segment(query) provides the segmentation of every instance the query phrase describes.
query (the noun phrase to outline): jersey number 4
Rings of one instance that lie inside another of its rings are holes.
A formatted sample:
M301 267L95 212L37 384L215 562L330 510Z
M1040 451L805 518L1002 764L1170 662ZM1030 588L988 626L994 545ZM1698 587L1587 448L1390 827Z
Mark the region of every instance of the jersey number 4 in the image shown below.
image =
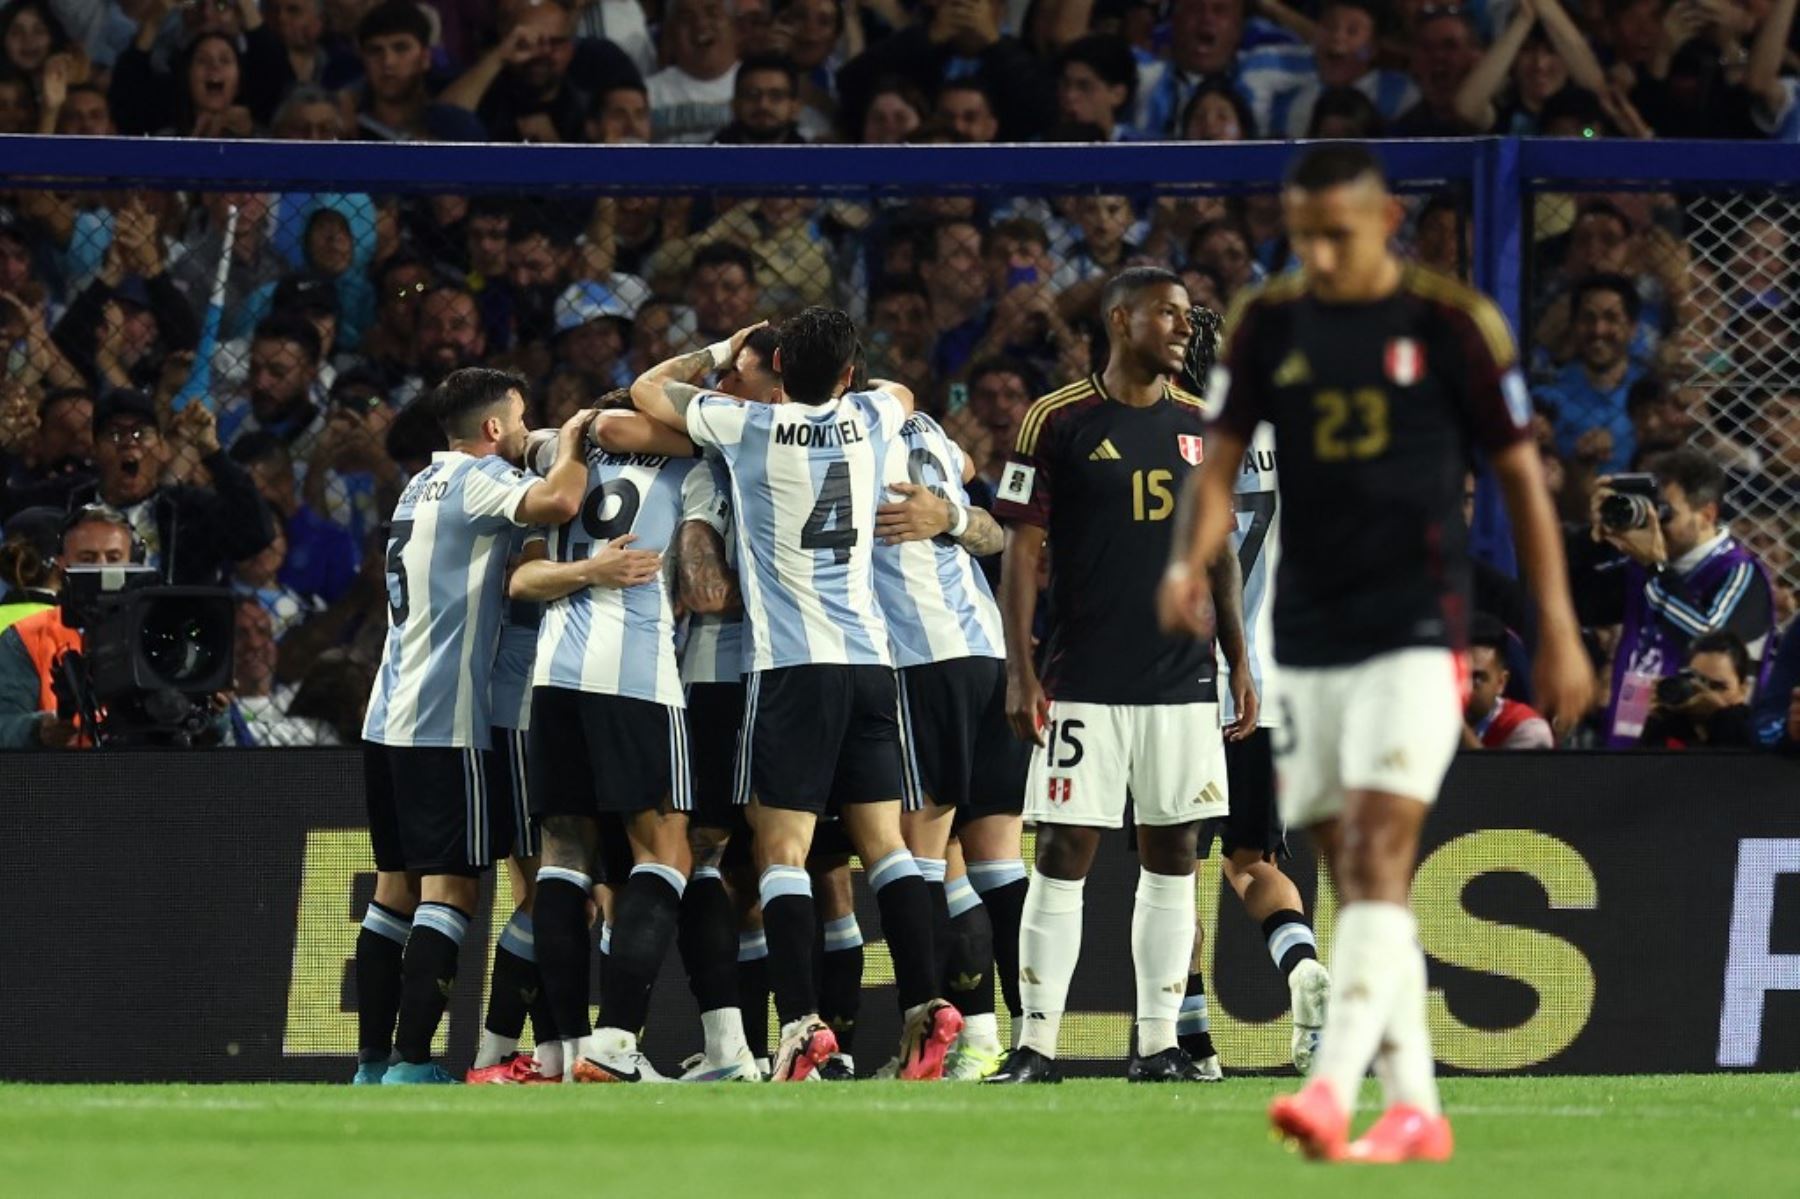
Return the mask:
M830 551L836 565L849 562L851 548L859 543L860 533L854 524L854 506L851 493L850 470L848 462L836 462L828 466L817 500L801 530L800 545L805 550Z

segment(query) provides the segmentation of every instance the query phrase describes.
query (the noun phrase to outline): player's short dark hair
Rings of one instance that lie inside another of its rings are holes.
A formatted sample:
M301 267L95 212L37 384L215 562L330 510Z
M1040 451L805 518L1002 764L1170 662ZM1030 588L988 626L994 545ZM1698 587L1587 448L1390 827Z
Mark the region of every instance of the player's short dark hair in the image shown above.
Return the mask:
M1492 649L1502 660L1503 665L1509 634L1504 624L1498 617L1486 612L1476 612L1471 617L1468 633L1468 642L1471 648L1482 647Z
M1114 308L1133 303L1146 290L1153 287L1172 285L1186 289L1179 276L1169 269L1152 266L1127 267L1107 282L1101 297L1099 313L1103 322Z
M755 258L748 249L734 243L720 241L704 246L694 254L688 275L691 281L702 268L735 265L741 268L750 281L756 282L756 265Z
M1726 489L1726 474L1721 465L1704 451L1688 445L1657 456L1646 464L1647 469L1663 484L1673 484L1680 487L1689 505L1696 508L1708 503L1721 503Z
M432 393L430 404L439 424L448 438L455 440L473 439L479 432L481 423L489 416L494 408L505 401L510 392L527 395L530 387L523 378L511 372L484 367L468 367L452 371Z
M431 28L429 20L417 5L409 0L385 0L363 16L356 29L356 41L359 48L378 37L397 35L410 35L423 46L430 46Z
M1130 106L1137 93L1138 81L1138 68L1130 43L1120 35L1096 33L1082 37L1066 46L1058 56L1055 64L1058 76L1070 64L1086 65L1108 86L1123 86L1126 90L1124 101L1119 107L1122 111Z
M784 54L773 52L763 52L745 56L740 62L734 84L734 94L749 73L780 73L786 77L790 86L797 94L799 87L799 71L793 60Z
M774 374L774 355L780 344L780 331L772 326L765 325L749 334L744 343L744 347L753 351L759 358L764 368Z
M1571 317L1578 312L1583 301L1588 294L1596 292L1611 292L1619 297L1629 319L1634 322L1638 320L1642 307L1642 301L1635 284L1628 276L1614 272L1597 272L1584 277L1575 284L1571 292L1569 310Z
M1314 193L1371 178L1385 188L1387 179L1379 160L1366 146L1351 142L1329 142L1304 149L1290 165L1284 180L1285 186L1309 193Z
M811 305L782 322L779 335L783 388L790 399L801 403L818 404L829 399L845 369L853 363L859 342L855 325L843 310Z
M294 312L278 312L266 318L254 328L252 341L276 341L291 342L299 346L308 363L316 366L321 358L323 347L317 328L310 320Z
M1719 630L1701 635L1689 643L1684 661L1691 662L1694 657L1703 653L1720 653L1729 657L1740 683L1752 677L1753 666L1747 646L1739 635L1728 630Z

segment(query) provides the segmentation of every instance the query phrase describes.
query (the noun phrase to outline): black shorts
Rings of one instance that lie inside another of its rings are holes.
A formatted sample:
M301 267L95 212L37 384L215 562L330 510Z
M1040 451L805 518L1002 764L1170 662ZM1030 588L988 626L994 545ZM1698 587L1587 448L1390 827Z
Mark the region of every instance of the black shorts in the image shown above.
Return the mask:
M533 689L528 748L531 814L537 818L566 815L597 818L603 813L627 814L667 806L682 812L692 808L683 710L645 700L552 687Z
M530 813L527 741L528 733L496 726L491 729L490 748L483 757L489 803L491 841L496 859L509 856L528 858L538 854L540 847L539 833Z
M956 809L956 827L986 816L1021 814L1031 747L1014 736L1006 716L1004 662L993 658L971 657L906 668L900 672L901 709L905 741L909 810L921 809L920 796Z
M744 736L740 749L738 802L747 804L752 797L767 807L824 814L846 804L900 800L903 791L896 683L893 670L887 666L815 664L758 672L748 677Z
M1224 742L1229 798L1229 815L1202 822L1199 837L1198 857L1208 857L1214 836L1219 837L1225 857L1245 848L1257 851L1266 861L1288 856L1284 830L1278 814L1270 730L1260 726L1244 741Z
M691 822L694 826L739 832L746 827L742 808L735 802L737 790L737 761L745 704L745 686L741 682L695 683L687 686L687 723L694 803Z
M449 747L397 747L366 744L364 763L371 837L378 870L402 870L427 875L479 876L494 860L494 843L484 750Z

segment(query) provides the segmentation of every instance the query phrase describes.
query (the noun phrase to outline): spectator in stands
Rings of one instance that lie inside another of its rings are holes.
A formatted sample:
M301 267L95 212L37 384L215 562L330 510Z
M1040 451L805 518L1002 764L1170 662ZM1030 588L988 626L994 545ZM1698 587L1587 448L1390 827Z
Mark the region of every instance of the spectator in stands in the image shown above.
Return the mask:
M1436 137L1465 135L1470 131L1457 109L1457 97L1479 58L1482 49L1473 22L1463 8L1453 7L1422 9L1411 30L1409 72L1419 92L1419 101L1389 125L1389 134L1398 137Z
M762 54L748 57L741 63L735 79L732 103L732 121L712 139L719 144L800 144L806 141L799 131L798 72L790 60L778 54Z
M55 57L62 56L65 65L82 51L72 43L64 24L47 0L10 0L0 11L0 62L41 86L48 65Z
M1796 0L1774 0L1756 33L1746 70L1744 88L1752 99L1751 120L1758 131L1776 140L1790 143L1800 141L1800 106L1795 103L1800 93L1800 78L1784 73L1789 44L1795 28Z
M1757 688L1752 709L1752 720L1760 743L1790 754L1800 753L1800 620L1791 620L1780 635L1780 646L1761 686Z
M0 496L0 515L34 504L49 506L59 511L65 506L68 491L93 478L93 403L91 390L81 387L53 390L39 399L35 389L14 380L0 382L0 462L6 469L4 496Z
M220 437L229 444L244 433L261 431L275 434L297 459L309 455L325 428L324 388L319 385L322 345L315 325L298 314L284 313L270 317L257 327L250 344L246 392L226 402L219 414Z
M1629 98L1652 128L1664 137L1752 138L1761 136L1751 114L1757 99L1745 88L1745 66L1750 56L1743 39L1753 19L1747 9L1731 3L1704 4L1691 0L1672 4L1664 11L1659 42L1649 62L1639 70Z
M365 370L351 370L340 376L331 390L326 426L304 468L302 495L308 507L349 530L358 543L391 514L407 475L385 450L385 444L399 415L378 377Z
M664 300L655 300L640 307L634 324L628 364L634 376L644 373L657 363L675 356L678 347L710 344L698 339L695 329L695 317L692 308Z
M569 77L576 50L571 11L557 0L512 7L503 13L500 41L439 95L440 102L476 113L494 140L548 143L582 141L591 100ZM597 62L589 68L593 78L607 82L636 82L639 72L622 50L608 42L596 42L585 49Z
M555 336L552 348L556 362L599 382L602 390L629 386L634 376L626 364L625 353L630 344L634 306L612 288L598 281L585 280L572 283L557 300L555 311Z
M271 133L277 138L287 140L336 141L345 138L347 130L343 111L327 92L313 85L301 84L289 92L272 120ZM283 0L292 3L305 3L307 0Z
M558 222L546 218L541 212L527 209L515 213L507 228L507 272L504 287L484 287L482 306L489 352L525 351L534 347L546 351L555 329L555 305L568 281L573 257L572 234ZM525 364L530 377L541 377L547 369L547 360Z
M879 280L871 291L868 344L869 370L875 377L892 379L913 388L916 394L929 394L934 382L931 363L935 340L929 294L923 282L915 276L891 276Z
M1468 279L1472 257L1472 229L1455 197L1441 193L1431 197L1420 210L1415 224L1414 249L1418 262L1453 278Z
M1576 357L1539 391L1542 398L1553 404L1557 412L1556 433L1557 449L1567 458L1585 457L1606 473L1624 470L1630 461L1635 442L1625 400L1631 387L1644 373L1644 367L1629 356L1630 339L1642 306L1635 286L1629 278L1615 274L1599 274L1582 279L1571 292Z
M1635 381L1627 391L1626 410L1631 423L1635 455L1641 459L1665 453L1687 444L1698 427L1698 423L1683 402L1683 389L1669 387L1658 375L1646 374Z
M642 83L620 82L596 94L584 129L587 141L604 144L648 143L651 139L652 129L647 87Z
M248 137L255 131L255 119L244 95L246 72L237 37L223 32L203 32L187 43L167 76L153 71L150 55L135 47L118 62L110 85L109 100L122 132L129 134L157 133L207 138Z
M233 696L228 716L231 728L231 743L241 747L326 746L340 744L336 733L322 721L289 715L296 688L276 682L277 638L268 609L253 596L245 595L235 606Z
M935 93L949 77L975 74L991 90L1003 141L1033 140L1044 131L1057 107L1054 75L1023 43L1000 30L1005 0L929 0L908 26L875 43L840 71L838 81L846 127L860 129L880 82L891 75L907 81L927 97Z
M945 423L975 465L975 477L970 483L972 498L978 503L992 500L997 494L999 478L1026 412L1044 389L1041 376L1032 366L1018 360L988 357L973 364L968 371L968 403L962 414L952 414Z
M649 77L647 85L653 135L657 142L708 142L732 120L732 105L739 54L737 36L726 0L669 0L665 41L669 65Z
M0 633L24 618L49 608L57 602L58 575L55 568L65 514L56 508L38 507L19 511L7 519L0 545Z
M112 236L96 274L73 300L51 334L57 348L93 386L104 388L145 383L164 355L196 348L200 337L199 313L190 302L180 271L169 269L153 214L133 202L112 215Z
M401 390L408 400L434 387L452 371L466 366L479 365L487 351L487 343L478 307L472 294L463 288L447 284L439 284L428 289L418 301L412 360L417 375Z
M1117 35L1093 34L1065 46L1056 61L1056 85L1060 120L1090 124L1102 129L1108 140L1117 141L1136 135L1126 121L1132 113L1138 82L1138 69L1129 44Z
M39 109L32 81L9 67L0 66L0 134L24 134L38 132L40 125Z
M924 93L906 81L896 78L889 78L877 84L865 108L860 127L860 143L872 145L896 145L908 142L922 126L929 107Z
M1509 634L1499 618L1478 611L1470 624L1468 654L1469 694L1465 704L1462 743L1463 749L1554 749L1555 738L1547 720L1528 705L1503 695L1511 678L1507 663Z
M1456 114L1470 131L1529 136L1541 132L1540 119L1547 102L1571 85L1599 95L1611 86L1585 37L1558 0L1531 0L1518 6L1510 22L1471 71L1456 95Z
M687 274L685 291L696 321L693 338L698 345L710 344L751 323L762 302L755 260L748 250L729 242L717 242L699 249Z
M432 100L427 80L431 65L431 23L418 6L410 0L383 0L361 18L355 35L364 71L364 82L349 94L356 123L357 138L390 141L420 140L487 141L487 130L478 117L462 107Z
M986 85L973 77L948 81L938 91L933 118L954 131L957 136L970 143L991 143L998 140L999 123L993 98Z
M275 0L268 6L272 30L283 52L274 59L275 69L271 87L277 96L286 97L297 87L326 88L340 86L354 78L359 68L348 41L337 37L327 38L322 0Z
M950 220L939 223L922 248L924 253L918 264L919 275L929 291L936 338L934 369L939 376L946 378L957 375L972 357L976 345L982 340L992 319L990 303L991 276L983 269L983 239L980 230L970 221Z
M1180 137L1186 140L1231 142L1256 139L1259 127L1249 103L1238 89L1225 81L1210 81L1193 89L1179 122Z
M1196 230L1190 242L1188 258L1194 264L1213 273L1224 286L1227 301L1241 289L1259 280L1264 273L1255 256L1253 236L1241 220L1225 217L1205 223Z
M361 348L371 364L381 373L395 383L413 369L418 312L421 299L430 286L431 276L425 264L409 254L402 252L391 257L370 272L376 283L376 322ZM396 396L396 403L403 404L411 399L410 395Z
M77 745L80 732L73 721L59 718L52 682L55 661L63 652L80 647L80 634L63 623L61 608L52 606L21 618L0 634L0 749L65 748ZM132 526L121 513L99 505L90 505L74 512L64 526L51 589L60 590L61 566L119 565L132 561L134 549Z
M1180 128L1179 120L1196 88L1213 80L1231 82L1235 79L1245 20L1245 0L1174 0L1169 9L1168 58L1140 66L1136 127L1146 138L1159 139L1174 137Z
M1684 447L1649 464L1658 481L1658 499L1633 498L1633 527L1614 528L1603 519L1609 497L1621 498L1602 480L1591 507L1590 539L1570 538L1571 582L1585 626L1621 625L1606 723L1610 745L1636 744L1652 705L1655 682L1685 661L1691 643L1710 632L1730 632L1744 642L1753 668L1761 668L1774 630L1773 597L1764 566L1719 523L1725 476L1718 464L1699 450Z
M287 551L279 571L279 581L301 594L318 597L327 603L335 603L348 591L358 569L359 543L352 532L302 501L296 483L294 461L286 445L272 433L250 432L240 437L230 449L230 456L250 474L260 494L282 528Z
M1299 137L1308 134L1319 98L1330 89L1351 88L1365 96L1384 123L1393 121L1419 101L1419 91L1406 74L1377 66L1382 9L1374 0L1329 0L1322 6L1308 45L1265 45L1242 54L1237 83L1250 96L1258 127L1273 136Z
M269 214L274 196L264 193L204 192L182 241L180 255L169 268L175 284L181 290L196 323L202 318L212 299L220 256L228 251L225 240L230 208L238 209L225 288L223 337L247 336L252 328L246 323L254 309L250 299L254 294L279 282L288 271L288 262L271 241Z
M316 597L304 595L282 582L280 576L285 563L287 547L285 535L277 523L271 543L257 554L235 564L230 586L238 596L255 600L269 615L273 636L277 642L311 615L324 609L324 603Z
M1659 681L1639 742L1648 748L1748 748L1758 744L1749 704L1756 673L1743 641L1731 632L1713 632L1694 639L1688 646L1682 671Z

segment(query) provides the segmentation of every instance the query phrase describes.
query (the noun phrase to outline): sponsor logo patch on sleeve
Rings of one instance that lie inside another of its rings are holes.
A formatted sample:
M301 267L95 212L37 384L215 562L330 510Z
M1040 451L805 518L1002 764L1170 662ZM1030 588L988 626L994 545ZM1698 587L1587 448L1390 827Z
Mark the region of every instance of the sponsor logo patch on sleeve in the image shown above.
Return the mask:
M999 497L1013 503L1025 504L1030 502L1035 486L1035 467L1015 462L1007 463L1003 473L999 489Z

